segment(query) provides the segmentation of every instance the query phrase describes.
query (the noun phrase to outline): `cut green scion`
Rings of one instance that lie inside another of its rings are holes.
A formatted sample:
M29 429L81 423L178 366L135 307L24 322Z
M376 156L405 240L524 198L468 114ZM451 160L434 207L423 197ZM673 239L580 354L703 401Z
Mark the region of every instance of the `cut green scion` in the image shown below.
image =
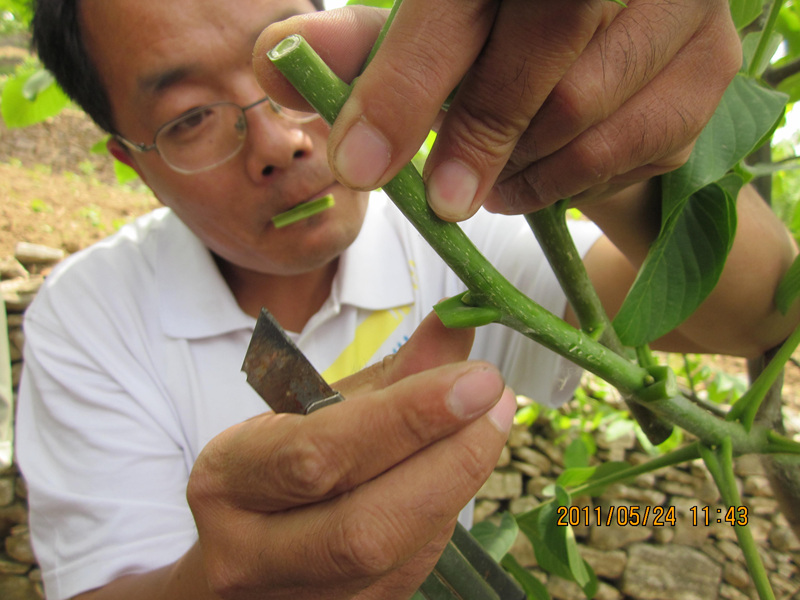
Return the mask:
M272 221L275 228L281 228L292 224L304 219L308 218L334 206L335 202L333 195L329 194L326 196L300 204L273 217Z

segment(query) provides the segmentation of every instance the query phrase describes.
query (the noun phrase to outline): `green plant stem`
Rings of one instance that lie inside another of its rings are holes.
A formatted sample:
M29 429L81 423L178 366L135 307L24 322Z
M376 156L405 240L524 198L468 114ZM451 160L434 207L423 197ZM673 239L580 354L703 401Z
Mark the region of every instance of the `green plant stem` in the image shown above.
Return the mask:
M699 443L695 442L644 463L624 469L594 480L589 481L575 488L568 490L571 497L592 496L599 494L610 485L624 481L645 473L653 472L659 469L691 461L700 457ZM537 514L545 506L553 502L555 497L544 501L531 510L516 516L517 522L522 523L531 519L535 519Z
M623 354L623 348L602 305L594 287L589 280L581 257L578 253L566 224L565 216L568 200L564 200L525 216L561 286L565 292L584 332L618 353Z
M625 350L615 330L589 277L582 259L567 226L566 219L567 200L563 200L552 205L525 216L581 325L581 329L591 337L621 356L625 356ZM629 411L653 445L660 445L672 434L672 426L657 417L643 405L636 402L632 395L622 392L623 398ZM646 368L651 364L643 364L640 360L640 366Z
M385 191L405 216L467 286L476 304L500 309L502 316L500 322L515 329L608 381L623 393L631 393L642 388L647 380L647 372L604 347L589 336L569 325L531 300L511 284L482 255L458 225L440 220L427 204L424 182L415 168L409 164L400 171L397 176L384 186ZM328 123L332 123L349 95L350 87L336 76L300 36L289 36L269 52L270 59Z
M458 225L440 220L428 206L424 183L413 165L408 165L383 188L405 216L467 286L476 305L494 307L503 314L499 322L512 328L558 353L613 385L624 395L642 391L651 378L646 370L610 350L532 301L509 282L482 256ZM349 95L350 87L336 76L302 37L295 35L285 39L269 52L270 59L327 122L332 123ZM769 452L775 444L768 439L764 428L755 426L750 434L739 423L723 421L706 412L684 397L676 396L648 401L647 405L654 413L693 434L710 445L718 444L722 438L731 437L735 454Z
M742 504L733 468L733 455L732 446L729 440L723 440L720 445L713 448L700 444L700 449L702 457L712 476L721 494L723 501L729 509L737 510ZM749 571L761 600L774 600L774 594L750 528L736 519L734 523L734 528Z
M758 410L769 390L782 372L786 363L791 357L800 343L800 328L799 326L781 346L747 391L730 410L726 418L730 420L740 420L748 431L752 427Z
M393 22L403 0L394 0L392 7L386 20L361 70L362 73L372 60L380 47L390 27Z
M779 14L783 4L783 0L773 0L764 26L759 35L758 43L756 49L749 65L748 76L752 78L757 78L758 72L758 67L762 62L765 54L769 46L770 39L775 29Z

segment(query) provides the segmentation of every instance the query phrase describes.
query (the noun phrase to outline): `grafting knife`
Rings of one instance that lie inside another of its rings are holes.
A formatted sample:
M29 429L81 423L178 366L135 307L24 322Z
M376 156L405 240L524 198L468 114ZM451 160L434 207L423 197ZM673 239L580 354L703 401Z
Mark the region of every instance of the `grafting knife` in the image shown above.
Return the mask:
M255 327L242 367L247 376L247 381L276 413L289 413L306 414L323 407L343 400L342 396L328 385L302 352L287 335L282 327L267 310L262 308Z

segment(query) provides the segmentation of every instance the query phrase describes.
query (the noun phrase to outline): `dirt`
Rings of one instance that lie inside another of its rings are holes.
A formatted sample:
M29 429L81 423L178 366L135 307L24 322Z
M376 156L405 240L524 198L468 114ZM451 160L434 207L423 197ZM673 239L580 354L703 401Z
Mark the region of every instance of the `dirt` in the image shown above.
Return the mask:
M111 234L124 223L158 206L158 202L140 182L123 185L117 184L111 156L90 153L89 149L104 138L104 134L79 111L70 109L48 122L21 129L7 129L0 119L0 242L0 258L13 254L15 243L22 241L44 244L72 253Z

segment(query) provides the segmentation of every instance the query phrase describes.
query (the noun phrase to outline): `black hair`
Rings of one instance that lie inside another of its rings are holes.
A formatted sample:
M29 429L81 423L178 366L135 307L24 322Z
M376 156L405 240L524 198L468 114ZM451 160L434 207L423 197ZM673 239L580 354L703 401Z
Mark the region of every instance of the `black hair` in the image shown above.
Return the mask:
M110 102L97 70L86 50L83 40L80 22L80 0L33 0L34 9L32 23L33 44L43 64L54 76L57 82L69 97L83 108L99 127L110 133L116 133ZM310 0L317 10L324 10L323 0Z

